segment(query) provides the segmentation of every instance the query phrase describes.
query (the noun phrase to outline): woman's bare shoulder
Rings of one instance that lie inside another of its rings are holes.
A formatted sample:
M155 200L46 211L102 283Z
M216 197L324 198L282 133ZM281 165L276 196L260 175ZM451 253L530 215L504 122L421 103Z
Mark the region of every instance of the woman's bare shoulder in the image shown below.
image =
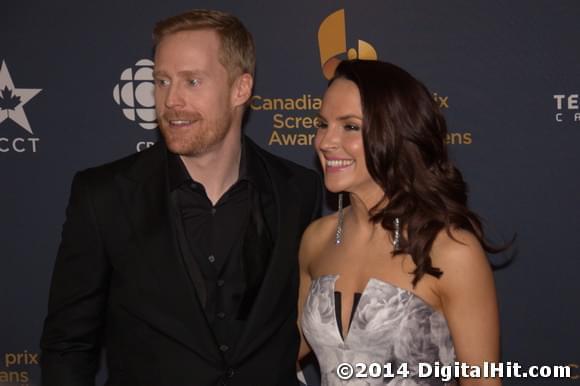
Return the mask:
M466 289L474 286L479 287L485 282L489 282L492 277L491 267L484 251L477 237L472 233L466 230L458 229L452 229L448 231L444 229L439 233L434 241L431 251L432 264L443 271L443 275L439 281L444 292Z
M336 231L337 219L338 219L337 212L329 215L321 217L310 224L306 229L303 234L300 247L300 258L301 262L311 261L314 257L318 256L331 237L334 237Z

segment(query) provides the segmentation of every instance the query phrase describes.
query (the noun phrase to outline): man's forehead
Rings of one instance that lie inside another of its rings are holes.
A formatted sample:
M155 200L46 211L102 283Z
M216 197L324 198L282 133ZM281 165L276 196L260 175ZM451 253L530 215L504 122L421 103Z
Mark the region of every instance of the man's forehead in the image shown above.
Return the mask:
M218 33L214 29L204 28L202 29L188 29L180 30L173 32L169 33L162 37L156 47L158 47L169 42L173 43L181 41L190 43L197 42L211 44L221 44L221 39Z

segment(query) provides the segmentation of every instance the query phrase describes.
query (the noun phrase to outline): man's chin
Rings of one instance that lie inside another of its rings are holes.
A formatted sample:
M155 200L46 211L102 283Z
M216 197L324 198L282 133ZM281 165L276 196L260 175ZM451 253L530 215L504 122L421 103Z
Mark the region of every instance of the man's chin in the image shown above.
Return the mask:
M160 132L163 138L165 144L169 151L175 154L187 156L197 153L199 150L197 145L190 140L188 141L183 138L175 133L172 133L171 130L168 130L164 127L160 126Z
M166 140L166 145L169 151L173 153L181 156L192 157L197 156L203 153L203 150L196 146L192 146L191 144L185 144L172 142Z

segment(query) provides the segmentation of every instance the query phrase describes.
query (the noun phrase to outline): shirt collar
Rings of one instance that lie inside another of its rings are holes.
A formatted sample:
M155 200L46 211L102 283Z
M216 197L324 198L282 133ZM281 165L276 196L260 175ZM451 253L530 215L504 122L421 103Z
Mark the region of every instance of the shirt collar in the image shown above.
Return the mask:
M267 184L267 173L264 166L255 151L252 147L249 139L243 136L242 141L241 158L239 168L239 176L238 181L247 181L252 184L261 191ZM171 192L185 183L195 182L189 174L180 156L168 150L168 165L169 185Z

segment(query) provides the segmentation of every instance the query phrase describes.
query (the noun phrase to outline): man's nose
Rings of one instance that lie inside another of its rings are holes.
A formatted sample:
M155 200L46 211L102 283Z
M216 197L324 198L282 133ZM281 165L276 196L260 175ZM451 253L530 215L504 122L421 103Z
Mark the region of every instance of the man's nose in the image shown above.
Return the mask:
M178 87L177 85L171 85L168 89L166 94L165 103L166 107L171 108L176 108L183 107L184 105L184 99L181 91Z

